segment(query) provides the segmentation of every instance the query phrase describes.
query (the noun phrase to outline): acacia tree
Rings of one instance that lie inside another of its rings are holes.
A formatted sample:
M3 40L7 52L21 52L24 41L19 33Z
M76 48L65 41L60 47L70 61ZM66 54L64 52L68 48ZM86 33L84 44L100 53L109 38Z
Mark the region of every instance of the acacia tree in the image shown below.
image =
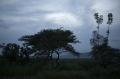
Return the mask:
M79 43L79 42L74 34L69 30L62 30L61 28L59 29L44 29L37 33L38 34L31 35L27 35L23 36L18 40L23 41L25 41L24 45L25 44L32 47L34 51L35 56L36 55L45 56L47 60L50 56L51 60L52 67L53 69L53 60L52 62L53 58L53 53L56 53L58 56L56 60L57 64L56 68L58 65L58 61L60 52L61 53L66 52L68 51L74 55L79 57L80 53L75 51L71 44L69 43Z

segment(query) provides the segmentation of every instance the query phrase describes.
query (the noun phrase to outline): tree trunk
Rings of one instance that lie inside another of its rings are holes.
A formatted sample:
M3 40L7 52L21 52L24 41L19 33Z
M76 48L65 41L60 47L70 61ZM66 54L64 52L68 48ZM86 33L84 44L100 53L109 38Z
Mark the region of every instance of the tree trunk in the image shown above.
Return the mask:
M58 56L56 60L56 67L54 68L57 68L59 64L58 59L59 61L59 53L57 51Z
M48 59L49 60L50 55L49 52L44 60L46 60L44 62L46 66L47 64Z
M51 54L51 60L52 70L53 68L53 64L52 53Z
M105 58L102 58L103 66L105 69L106 67L106 65Z

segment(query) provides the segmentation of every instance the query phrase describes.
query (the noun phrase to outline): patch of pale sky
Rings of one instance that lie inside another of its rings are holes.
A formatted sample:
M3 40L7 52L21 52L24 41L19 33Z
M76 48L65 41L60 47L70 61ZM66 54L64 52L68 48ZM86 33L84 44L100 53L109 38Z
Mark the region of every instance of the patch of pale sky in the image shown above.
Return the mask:
M82 19L81 21L78 19L76 19L78 18L73 15L69 13L50 13L52 14L47 14L45 17L46 20L49 21L50 21L57 24L69 27L76 27L81 26L83 22L82 23Z

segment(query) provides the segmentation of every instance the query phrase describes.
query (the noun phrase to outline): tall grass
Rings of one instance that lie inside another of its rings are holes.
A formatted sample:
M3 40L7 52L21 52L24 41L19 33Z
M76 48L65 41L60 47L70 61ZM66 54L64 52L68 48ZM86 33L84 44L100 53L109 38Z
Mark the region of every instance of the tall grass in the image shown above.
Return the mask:
M13 65L7 65L3 67L0 68L0 76L5 77L6 76L10 77L17 76L30 76L35 75L40 71L42 71L43 65L40 63L36 63L32 64L20 65L11 64Z
M98 64L96 65L98 66L94 66L95 64L96 63L92 60L88 59L63 59L59 61L60 64L57 69L53 69L52 70L51 65L49 61L47 65L45 65L41 62L40 61L34 62L34 61L23 65L9 64L8 63L4 66L0 65L0 79L11 79L9 78L14 79L67 79L65 78L74 79L104 79L108 78L111 79L119 79L120 77L120 68L116 65L114 64L110 65L105 69Z

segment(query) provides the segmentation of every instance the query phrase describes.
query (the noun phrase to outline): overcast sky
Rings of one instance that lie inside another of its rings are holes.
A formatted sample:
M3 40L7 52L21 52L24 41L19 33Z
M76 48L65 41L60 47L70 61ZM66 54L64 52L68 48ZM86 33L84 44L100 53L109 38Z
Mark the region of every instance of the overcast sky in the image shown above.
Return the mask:
M36 33L43 29L51 28L56 29L56 28L65 27L62 29L71 30L76 35L78 39L81 43L77 44L74 45L75 49L80 52L88 52L91 50L90 41L89 41L92 36L92 31L97 30L97 24L95 20L93 15L97 12L101 15L103 15L103 20L104 18L103 24L100 25L100 34L106 36L107 24L107 17L108 13L112 13L113 15L113 23L114 24L110 25L110 28L109 45L115 48L120 48L120 0L0 0L0 43L15 43L20 44L23 42L19 42L18 39L19 38L22 36L27 35L31 35Z

